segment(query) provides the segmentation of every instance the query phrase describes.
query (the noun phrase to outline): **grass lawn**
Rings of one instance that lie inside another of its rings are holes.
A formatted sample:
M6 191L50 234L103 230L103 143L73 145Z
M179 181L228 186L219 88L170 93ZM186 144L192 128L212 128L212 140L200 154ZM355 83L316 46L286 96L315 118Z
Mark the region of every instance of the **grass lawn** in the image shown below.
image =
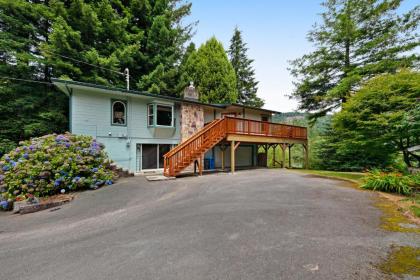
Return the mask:
M341 172L335 171L315 170L302 170L296 169L296 171L302 172L304 173L322 176L327 177L343 179L349 180L356 183L360 185L365 174L360 172Z
M355 183L360 187L362 185L365 174L360 172L342 172L334 171L316 170L312 170L297 169L293 170L298 172L331 178L336 178L341 179L348 180ZM420 218L420 195L416 195L411 197L405 197L395 194L386 194L387 197L389 200L391 195L395 198L393 200L403 212L406 211L410 211L412 215L417 218Z

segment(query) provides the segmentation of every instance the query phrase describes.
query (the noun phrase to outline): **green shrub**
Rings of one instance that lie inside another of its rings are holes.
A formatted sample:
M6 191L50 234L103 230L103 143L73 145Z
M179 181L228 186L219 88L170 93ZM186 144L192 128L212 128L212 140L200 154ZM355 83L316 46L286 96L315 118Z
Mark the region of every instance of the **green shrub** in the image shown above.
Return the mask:
M407 195L411 194L414 190L418 188L419 180L418 175L404 175L398 172L384 172L377 170L373 170L367 174L367 175L364 179L364 183L361 188L386 192L397 193Z
M90 137L74 135L67 133L58 135L54 134L31 139L31 140L20 142L17 148L0 158L0 189L2 192L1 196L3 201L22 200L32 196L44 196L89 188L96 188L103 185L112 185L115 174L110 168L110 161L105 153L103 145Z
M0 137L0 157L2 156L16 147L16 143L8 139Z

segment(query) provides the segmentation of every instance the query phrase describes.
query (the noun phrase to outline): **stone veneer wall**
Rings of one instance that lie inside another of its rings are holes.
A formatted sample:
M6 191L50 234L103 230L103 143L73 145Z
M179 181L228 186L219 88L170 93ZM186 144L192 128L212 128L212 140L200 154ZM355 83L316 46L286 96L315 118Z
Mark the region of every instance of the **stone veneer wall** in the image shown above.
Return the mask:
M192 135L204 127L204 111L202 107L198 105L193 104L189 104L183 103L181 106L181 143L188 139ZM193 163L188 166L184 171L193 172L194 168L194 164ZM200 163L203 164L203 162Z
M183 103L181 106L181 142L183 142L187 139L192 135L204 127L204 111L201 105L189 104Z

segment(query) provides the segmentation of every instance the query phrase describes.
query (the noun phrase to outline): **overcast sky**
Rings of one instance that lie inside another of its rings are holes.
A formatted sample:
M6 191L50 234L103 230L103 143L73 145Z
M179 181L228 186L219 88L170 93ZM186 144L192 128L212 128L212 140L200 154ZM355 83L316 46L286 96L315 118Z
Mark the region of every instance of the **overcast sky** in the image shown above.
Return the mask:
M311 51L312 45L306 41L306 35L314 23L320 20L319 14L322 10L321 1L315 0L192 0L192 14L187 21L199 20L193 41L198 46L214 35L224 44L226 50L229 46L229 42L236 25L243 31L244 41L248 44L249 52L249 57L255 60L254 65L259 86L258 95L264 99L266 103L265 108L283 112L294 111L297 107L297 102L286 97L293 91L293 78L287 69L289 65L288 61L299 57ZM413 8L418 0L407 0L403 2L402 9Z

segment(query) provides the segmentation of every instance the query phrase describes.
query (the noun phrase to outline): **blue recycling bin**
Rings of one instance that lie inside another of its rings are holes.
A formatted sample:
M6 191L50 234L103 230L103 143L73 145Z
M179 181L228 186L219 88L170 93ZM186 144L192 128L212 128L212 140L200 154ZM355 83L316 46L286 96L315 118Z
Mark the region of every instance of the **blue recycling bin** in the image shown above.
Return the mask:
M214 158L210 158L209 161L209 168L211 169L215 169L215 165Z
M204 161L204 169L209 170L215 169L214 158L205 158Z

